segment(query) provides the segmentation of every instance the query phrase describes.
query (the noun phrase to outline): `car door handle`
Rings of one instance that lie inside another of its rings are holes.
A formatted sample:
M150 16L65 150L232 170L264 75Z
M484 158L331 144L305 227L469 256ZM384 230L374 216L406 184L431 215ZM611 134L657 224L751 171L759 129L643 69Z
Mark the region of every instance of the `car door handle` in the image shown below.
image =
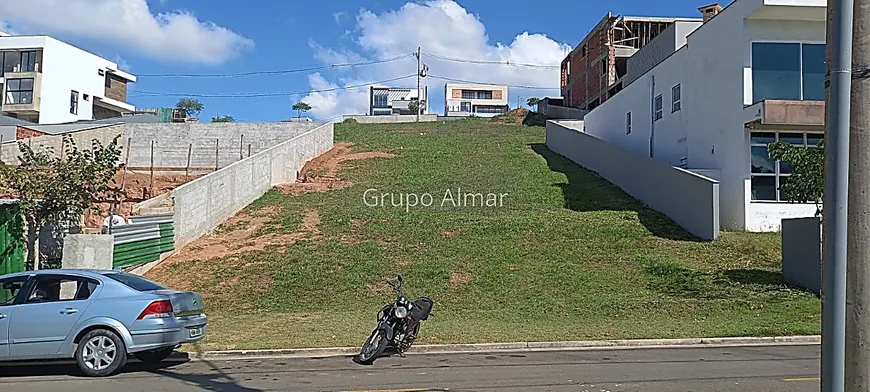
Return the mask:
M60 313L65 315L77 313L78 311L77 309L69 308L62 310Z

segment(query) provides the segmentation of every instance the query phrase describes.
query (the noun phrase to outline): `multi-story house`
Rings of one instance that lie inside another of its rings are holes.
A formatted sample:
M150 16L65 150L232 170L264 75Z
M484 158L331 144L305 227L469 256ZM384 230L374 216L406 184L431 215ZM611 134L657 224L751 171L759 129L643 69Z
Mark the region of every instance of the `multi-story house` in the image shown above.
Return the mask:
M447 83L445 86L445 111L444 115L450 117L468 117L472 116L481 117L492 117L509 111L508 102L508 85L475 84Z
M0 89L2 96L0 111L4 115L40 124L51 124L116 117L135 110L134 106L127 103L127 84L136 81L136 76L120 70L115 63L48 36L15 36L0 33Z
M411 102L418 101L418 90L415 88L402 88L376 87L372 86L370 89L370 102L369 115L408 115L415 114L412 109ZM428 114L428 88L423 85L420 89L423 99L422 109L420 114Z
M718 180L720 225L726 229L756 231L777 231L783 218L814 216L815 204L791 203L780 187L793 172L790 163L771 160L767 148L769 142L780 141L811 149L824 137L826 0L736 0L724 9L716 5L701 8L705 22L693 29L677 30L683 44L667 56L647 51L653 44L637 52L628 62L650 65L620 92L585 115L585 133L635 152ZM663 32L654 41L670 38Z
M587 110L591 110L619 92L629 82L622 79L629 72L628 59L677 21L688 22L672 34L680 35L687 29L700 25L702 19L621 16L608 13L561 62L561 91L564 106Z

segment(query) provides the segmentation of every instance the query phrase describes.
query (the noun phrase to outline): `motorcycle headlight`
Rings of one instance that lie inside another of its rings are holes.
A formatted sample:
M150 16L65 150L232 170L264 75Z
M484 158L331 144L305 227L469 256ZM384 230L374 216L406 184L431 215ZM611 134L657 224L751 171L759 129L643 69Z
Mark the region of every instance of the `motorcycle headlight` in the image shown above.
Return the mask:
M396 306L394 312L395 317L401 319L407 317L408 313L408 309L402 306Z

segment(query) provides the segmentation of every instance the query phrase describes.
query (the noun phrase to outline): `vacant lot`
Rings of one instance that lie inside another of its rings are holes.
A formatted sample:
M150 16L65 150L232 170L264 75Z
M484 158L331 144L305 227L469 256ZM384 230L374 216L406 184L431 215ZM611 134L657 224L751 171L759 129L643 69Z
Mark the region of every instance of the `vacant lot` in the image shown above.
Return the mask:
M204 294L213 328L199 349L238 349L361 345L374 326L377 309L393 295L383 280L404 274L407 294L433 297L436 316L424 324L420 343L573 340L577 339L654 338L818 334L821 302L811 294L789 288L782 283L778 234L725 233L715 242L698 242L666 218L646 208L609 183L545 149L543 129L464 120L440 124L337 125L337 149L305 168L305 182L272 190L218 230L149 274L150 278ZM432 195L431 207L395 207L387 193L400 194ZM458 192L467 193L496 194L498 201L481 208L477 195L470 198L478 206L456 206ZM454 201L443 202L448 188Z

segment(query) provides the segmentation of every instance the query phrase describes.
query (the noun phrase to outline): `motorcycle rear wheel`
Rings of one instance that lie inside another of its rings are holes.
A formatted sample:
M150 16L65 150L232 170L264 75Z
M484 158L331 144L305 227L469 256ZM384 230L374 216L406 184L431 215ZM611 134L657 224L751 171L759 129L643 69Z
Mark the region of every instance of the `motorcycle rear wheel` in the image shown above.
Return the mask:
M382 330L378 328L374 330L369 338L363 346L358 357L361 364L370 364L383 353L387 345L386 339Z

